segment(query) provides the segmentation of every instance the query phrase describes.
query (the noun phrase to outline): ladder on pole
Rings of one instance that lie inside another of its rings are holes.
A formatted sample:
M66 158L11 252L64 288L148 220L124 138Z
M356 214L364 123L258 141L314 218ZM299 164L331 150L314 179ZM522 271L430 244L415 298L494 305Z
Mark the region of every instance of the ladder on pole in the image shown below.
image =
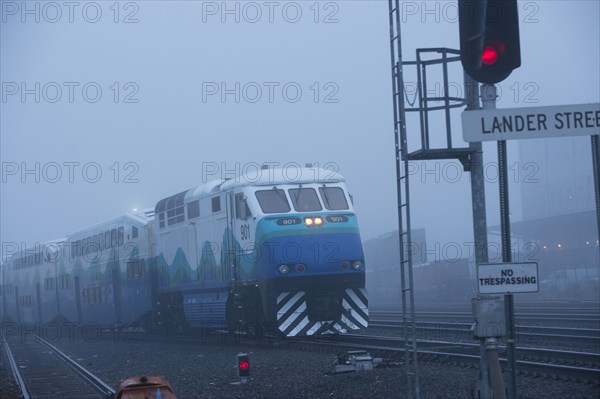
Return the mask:
M420 395L417 354L413 279L413 266L411 248L410 203L408 166L409 161L407 143L404 97L403 68L401 42L400 15L400 0L389 0L390 47L392 74L394 128L397 190L400 266L403 331L403 337L405 348L405 363L407 382L407 397L419 399Z

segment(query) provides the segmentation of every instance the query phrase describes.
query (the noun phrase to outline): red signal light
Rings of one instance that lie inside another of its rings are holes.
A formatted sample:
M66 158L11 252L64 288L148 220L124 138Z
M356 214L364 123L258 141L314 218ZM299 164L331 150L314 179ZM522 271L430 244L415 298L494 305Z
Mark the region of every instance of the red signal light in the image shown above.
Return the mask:
M498 52L495 48L491 46L486 46L482 54L481 60L484 65L492 65L498 60L498 56L499 56Z
M482 55L481 60L484 65L492 65L496 63L501 56L505 53L506 47L504 43L499 41L495 41L490 45L485 46Z
M243 380L250 375L250 366L249 357L247 353L238 353L237 357L238 371L238 376L243 378L241 379Z

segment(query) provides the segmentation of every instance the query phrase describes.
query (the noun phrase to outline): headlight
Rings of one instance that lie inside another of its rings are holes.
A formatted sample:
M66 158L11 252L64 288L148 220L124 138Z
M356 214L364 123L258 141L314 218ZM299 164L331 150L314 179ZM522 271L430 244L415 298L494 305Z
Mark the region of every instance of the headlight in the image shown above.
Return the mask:
M289 271L290 270L288 265L283 264L279 266L278 269L281 274L287 274Z
M304 219L305 225L309 227L314 226L321 226L325 223L324 222L323 218L317 216L315 217L305 217Z
M350 266L350 263L348 261L344 261L340 263L342 264L340 265L343 270L347 270Z
M355 260L352 264L353 269L357 270L361 269L363 265L362 261L358 260L356 262Z
M306 270L306 266L303 264L297 264L295 267L298 272L302 273Z

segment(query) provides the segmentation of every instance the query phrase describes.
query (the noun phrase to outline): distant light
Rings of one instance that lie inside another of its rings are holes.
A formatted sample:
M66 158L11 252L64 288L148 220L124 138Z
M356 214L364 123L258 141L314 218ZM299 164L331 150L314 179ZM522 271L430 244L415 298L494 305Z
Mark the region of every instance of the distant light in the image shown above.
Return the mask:
M562 246L560 243L558 244L557 245L558 248L562 248Z
M137 212L138 210L138 208L134 208L133 211L133 212Z
M588 241L585 242L587 243L585 244L590 245L590 242Z
M547 245L543 245L543 249L547 249Z

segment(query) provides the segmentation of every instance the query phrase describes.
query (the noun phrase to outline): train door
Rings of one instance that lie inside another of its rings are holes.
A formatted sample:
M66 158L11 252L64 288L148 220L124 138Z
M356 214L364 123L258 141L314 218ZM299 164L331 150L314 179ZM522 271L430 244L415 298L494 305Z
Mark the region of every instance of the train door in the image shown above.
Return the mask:
M122 307L121 292L121 282L120 273L119 269L112 269L112 285L114 306L115 314L115 318L116 324L121 324L121 320L122 316L121 312L122 310L121 305Z
M156 257L150 257L147 263L150 276L149 278L151 291L152 314L157 315L159 311L158 304L157 291L159 287L159 278L158 271L159 273Z
M74 279L75 298L76 302L77 321L79 325L80 324L82 323L82 318L81 299L80 280L79 276L75 276Z
M36 283L36 301L37 309L38 321L41 326L42 323L42 309L41 296L40 283Z
M5 320L6 314L7 316L6 309L7 306L6 301L7 301L5 292L7 288L3 288L5 289L2 289L2 294L1 298L2 304L2 308L0 316L0 322L4 320Z
M236 287L239 279L239 266L236 258L235 241L235 220L234 197L233 191L226 193L226 205L227 227L228 232L226 246L227 244L226 260L227 258L226 266L230 268L232 284L234 288Z
M56 309L56 314L59 318L61 314L60 302L59 293L59 279L57 273L55 272L55 289ZM66 284L66 282L62 283L65 284ZM63 276L63 278L67 278L65 277Z
M16 308L17 322L20 323L21 323L21 307L19 301L19 289L16 285L15 287L15 298Z
M194 280L200 280L200 269L198 257L198 245L199 247L198 238L197 227L195 222L190 222L187 227L187 252L188 261L190 264L192 272L195 270L195 276L192 273L191 279Z

